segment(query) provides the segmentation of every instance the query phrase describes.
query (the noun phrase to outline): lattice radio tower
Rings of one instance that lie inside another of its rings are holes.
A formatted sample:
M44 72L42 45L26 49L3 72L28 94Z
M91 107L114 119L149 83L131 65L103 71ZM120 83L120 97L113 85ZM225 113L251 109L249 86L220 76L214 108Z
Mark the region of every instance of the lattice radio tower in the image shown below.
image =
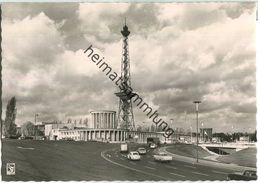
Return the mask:
M129 54L128 37L130 33L130 32L126 24L126 20L125 19L125 24L121 33L123 36L123 50L122 54L121 73L120 87L122 85L124 86L120 88L120 92L116 93L115 93L118 98L119 96L119 102L118 119L118 123L120 127L120 128L129 130L130 131L134 130L135 128L133 111L131 97L132 99L132 95L128 95L128 91L130 91L131 87L130 65Z

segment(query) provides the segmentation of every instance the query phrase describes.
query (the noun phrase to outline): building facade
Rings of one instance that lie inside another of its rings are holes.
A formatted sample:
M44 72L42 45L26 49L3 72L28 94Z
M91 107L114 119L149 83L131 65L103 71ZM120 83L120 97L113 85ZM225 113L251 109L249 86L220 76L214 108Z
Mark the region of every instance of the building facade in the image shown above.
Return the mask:
M91 128L100 129L116 129L118 125L117 123L116 116L116 112L114 111L94 111L90 112L92 120L91 123Z
M133 141L139 143L147 143L147 138L150 137L159 137L161 142L163 143L169 140L163 136L163 133L149 132L129 131L121 129L103 129L97 128L99 129L93 128L95 129L88 128L90 129L55 129L51 130L51 136L48 140L65 140L69 139L77 141L97 141L115 143L120 143L128 141ZM128 136L132 137L130 138L132 139L128 139Z
M242 136L240 137L238 142L242 143L246 143L250 142L250 140L249 136Z

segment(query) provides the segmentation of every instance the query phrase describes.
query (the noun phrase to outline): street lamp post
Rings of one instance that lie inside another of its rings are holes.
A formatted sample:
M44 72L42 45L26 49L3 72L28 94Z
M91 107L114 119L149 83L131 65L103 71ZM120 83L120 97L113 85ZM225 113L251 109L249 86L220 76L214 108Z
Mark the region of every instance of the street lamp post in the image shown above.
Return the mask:
M172 129L172 125L174 120L172 117L170 120L171 127Z
M172 125L174 120L172 117L170 120L171 127L172 129ZM171 137L171 144L172 142L172 135Z
M176 141L177 143L177 136L178 128L176 126L175 131L175 135Z
M190 126L190 131L191 129L190 133L191 131L191 144L192 142L192 126Z
M199 121L201 122L202 132L200 135L201 135L201 139L203 143L204 142L206 141L205 133L207 132L204 130L204 122L203 121Z
M156 139L158 137L157 133L158 131L157 127L157 123L155 123L156 127L156 131L155 129L156 133ZM158 115L159 115L159 114L158 113Z
M197 130L196 136L196 140L197 144L196 151L197 155L196 153L196 161L198 164L198 119L199 105L201 102L202 101L194 101L193 103L195 104L196 116L196 132Z
M37 138L37 133L36 126L37 116L40 114L35 114L35 141Z
M156 126L155 130L156 132L156 138L157 136L157 123L155 124Z

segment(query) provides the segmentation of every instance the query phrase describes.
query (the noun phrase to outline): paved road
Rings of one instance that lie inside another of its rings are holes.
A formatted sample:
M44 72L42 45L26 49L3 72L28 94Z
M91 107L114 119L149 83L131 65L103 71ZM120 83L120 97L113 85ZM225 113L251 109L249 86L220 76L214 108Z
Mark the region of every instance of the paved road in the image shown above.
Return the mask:
M118 166L107 161L101 157L101 152L110 148L119 147L119 144L114 144L95 142L56 141L46 141L24 140L9 140L3 139L2 142L2 170L1 168L2 179L6 181L58 181L56 180L65 181L92 181L90 180L99 181L103 180L112 181L118 180L123 181L127 180L132 181L139 180L137 181L150 180L161 180L159 178L144 174ZM16 175L6 175L6 163L15 163L16 167Z
M97 181L104 180L112 181L119 180L127 180L132 181L136 180L140 181L147 180L151 180L155 181L160 180L226 180L226 173L231 173L231 171L219 168L215 168L187 163L174 160L170 163L158 163L153 161L152 156L153 152L151 151L138 162L134 162L127 160L125 156L119 152L119 144L111 144L94 142L40 141L27 140L23 141L15 140L2 140L2 179L8 181L27 181L31 180L38 181L63 180L63 181L72 180L80 181L81 180L93 180ZM6 175L6 163L16 163L16 175L10 176Z
M111 164L119 166L123 169L133 170L134 171L142 174L143 175L147 175L156 179L161 180L190 180L194 181L201 180L226 180L227 174L232 172L231 170L219 168L209 167L201 165L195 164L174 160L172 162L168 163L154 162L152 155L155 153L151 150L145 155L143 155L141 161L131 161L127 159L125 154L121 154L118 148L113 148L113 149L102 151L102 157Z

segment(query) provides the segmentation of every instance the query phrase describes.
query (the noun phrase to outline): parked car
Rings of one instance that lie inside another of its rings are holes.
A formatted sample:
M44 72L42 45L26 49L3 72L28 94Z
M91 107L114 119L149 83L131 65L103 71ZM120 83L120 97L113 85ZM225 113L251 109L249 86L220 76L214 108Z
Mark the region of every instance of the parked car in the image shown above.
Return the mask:
M140 160L141 158L138 152L136 151L131 151L127 156L128 159L131 160Z
M137 149L137 151L140 155L144 155L148 152L147 151L145 148L141 147Z
M151 146L149 145L153 143L156 144L157 146L160 145L160 139L157 137L149 137L147 138L147 142L148 146Z
M256 172L257 171L247 170L242 173L238 173L228 174L227 179L228 180L243 180L247 181L252 180L257 180L257 176Z
M151 149L154 149L158 146L154 143L151 143L150 146Z
M159 153L154 155L153 156L155 161L166 162L168 162L172 161L173 157L172 159L172 156L162 152Z

